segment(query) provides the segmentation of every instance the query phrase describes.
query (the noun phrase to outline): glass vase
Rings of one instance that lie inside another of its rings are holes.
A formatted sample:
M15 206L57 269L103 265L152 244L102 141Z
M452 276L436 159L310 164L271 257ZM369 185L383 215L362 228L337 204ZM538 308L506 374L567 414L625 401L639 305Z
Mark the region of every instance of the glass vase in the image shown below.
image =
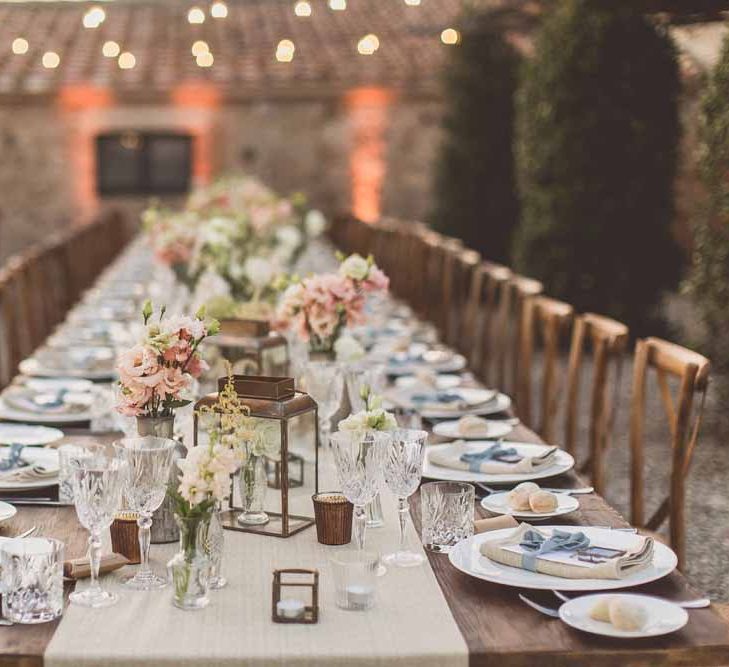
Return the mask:
M175 516L180 534L179 551L167 564L169 577L172 582L173 598L173 604L180 609L189 610L201 609L207 606L209 602L208 596L210 569L211 564L204 547L204 537L209 530L211 515L201 517L191 518Z
M263 509L267 485L267 477L264 457L254 454L249 450L246 454L246 459L241 468L239 480L242 512L237 518L238 523L242 525L263 525L269 521L269 517Z
M224 547L224 532L220 518L220 506L218 506L212 514L210 520L207 525L203 530L203 547L210 562L210 571L208 584L210 590L217 590L226 586L227 580L222 576L221 571L222 559Z

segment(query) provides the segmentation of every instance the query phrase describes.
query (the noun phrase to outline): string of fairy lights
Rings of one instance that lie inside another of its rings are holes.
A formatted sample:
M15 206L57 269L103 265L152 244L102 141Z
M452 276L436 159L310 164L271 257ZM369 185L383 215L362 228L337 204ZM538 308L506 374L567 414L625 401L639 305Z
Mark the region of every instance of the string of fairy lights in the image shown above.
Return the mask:
M206 7L198 6L189 7L186 17L188 23L192 25L204 24L209 18L213 20L225 20L228 16L228 5L222 0L216 0ZM107 39L102 46L101 52L103 57L116 60L118 67L122 70L131 70L137 65L137 57L130 51L126 50L116 41ZM215 59L210 46L203 40L196 40L191 46L191 53L198 67L207 68L214 66ZM107 13L102 6L92 6L83 14L82 25L84 29L93 30L98 28L107 20ZM277 44L273 56L279 63L290 63L295 59L296 47L295 42L288 38L283 38ZM367 33L357 41L356 52L364 57L373 55L380 49L380 39L375 33ZM312 0L296 0L292 6L292 11L297 18L306 19L312 16L315 11ZM447 27L440 32L440 42L447 46L454 46L460 43L461 36L457 28ZM29 53L31 45L25 36L19 34L11 44L11 52L17 56L24 56ZM56 69L61 63L61 56L57 51L49 50L41 55L41 65L47 69ZM326 7L316 7L316 11L323 11L343 12L347 10L347 0L326 0ZM409 7L420 7L422 0L399 0Z

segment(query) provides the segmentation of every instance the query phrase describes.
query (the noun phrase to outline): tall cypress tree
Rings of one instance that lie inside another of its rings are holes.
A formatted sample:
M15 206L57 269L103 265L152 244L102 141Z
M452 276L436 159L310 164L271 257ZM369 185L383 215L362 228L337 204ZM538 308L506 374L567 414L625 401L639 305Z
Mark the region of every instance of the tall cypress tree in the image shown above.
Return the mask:
M701 144L701 173L707 192L707 206L702 218L695 228L693 263L688 283L689 291L700 312L705 328L706 335L703 346L717 372L723 397L729 398L729 281L729 39L725 38L721 56L712 74L702 103Z
M670 229L674 213L674 184L679 136L677 103L679 80L675 48L669 36L649 23L637 8L612 0L565 0L546 17L537 41L535 56L525 66L517 103L517 166L522 217L515 244L515 265L522 271L543 281L550 294L568 301L580 310L597 310L628 322L638 334L650 323L662 291L675 285L681 273L681 256Z
M493 261L504 262L509 260L512 231L518 219L518 210L513 161L513 100L516 87L519 58L516 52L505 40L494 14L470 8L461 19L461 43L451 47L444 80L445 112L443 123L444 137L436 167L434 187L434 208L430 216L433 226L446 233L463 239L464 243Z

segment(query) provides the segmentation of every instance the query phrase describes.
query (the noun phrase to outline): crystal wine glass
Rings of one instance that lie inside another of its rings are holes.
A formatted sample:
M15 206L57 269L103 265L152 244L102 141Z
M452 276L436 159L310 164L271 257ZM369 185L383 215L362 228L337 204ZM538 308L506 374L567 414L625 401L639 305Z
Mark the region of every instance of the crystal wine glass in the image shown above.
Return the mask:
M89 541L90 583L87 589L70 593L72 603L94 608L110 606L118 601L118 595L102 589L98 581L101 550L101 533L111 525L121 504L127 465L124 461L107 456L104 446L96 446L90 449L88 456L72 459L70 464L74 501L79 522L89 531Z
M386 449L383 471L386 484L390 490L398 498L399 525L400 531L399 547L397 551L384 557L386 563L401 567L410 567L422 564L425 560L422 554L405 549L405 534L409 510L408 500L418 487L421 479L427 433L421 430L399 429L391 432L391 439Z
M126 580L125 585L138 590L151 590L164 587L167 583L167 579L156 574L151 569L149 563L150 531L152 523L152 514L163 502L175 454L176 440L147 436L146 437L124 438L114 443L118 458L128 463L128 471L125 477L124 494L129 510L138 513L139 538L141 562L138 572L132 577Z
M344 496L354 505L355 541L358 549L363 551L365 543L366 518L365 505L374 499L381 485L383 466L386 448L392 437L386 432L354 430L355 431L339 431L331 434L330 438L339 481Z
M331 421L340 406L342 398L344 385L344 379L341 366L337 362L316 361L307 363L305 375L305 383L307 392L317 402L318 410L320 443L328 443L331 430Z

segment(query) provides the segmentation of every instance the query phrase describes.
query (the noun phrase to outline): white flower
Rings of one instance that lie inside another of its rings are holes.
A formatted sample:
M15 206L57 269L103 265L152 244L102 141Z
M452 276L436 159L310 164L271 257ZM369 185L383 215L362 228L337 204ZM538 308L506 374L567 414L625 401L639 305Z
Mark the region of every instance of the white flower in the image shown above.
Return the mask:
M363 430L367 428L366 424L367 422L367 415L366 410L352 414L343 420L339 421L338 428L341 431L348 431Z
M339 271L340 275L356 280L364 280L367 276L369 272L369 265L366 259L365 259L358 254L353 254L346 258L339 267Z
M276 233L276 238L279 243L287 248L294 249L301 245L302 241L302 235L299 229L292 225L287 225L278 229Z
M366 430L386 431L390 431L397 428L397 423L394 416L380 407L369 411L365 410L359 412L351 415L338 423L338 430L343 431Z
M243 268L246 276L255 288L261 289L269 284L275 276L275 268L269 260L258 257L250 257L245 262Z
M365 351L361 344L353 337L345 335L336 340L334 344L334 349L337 361L345 363L357 361L363 358L365 354Z
M326 220L323 214L319 210L313 209L306 214L305 221L305 227L307 235L312 238L322 234L326 227Z

